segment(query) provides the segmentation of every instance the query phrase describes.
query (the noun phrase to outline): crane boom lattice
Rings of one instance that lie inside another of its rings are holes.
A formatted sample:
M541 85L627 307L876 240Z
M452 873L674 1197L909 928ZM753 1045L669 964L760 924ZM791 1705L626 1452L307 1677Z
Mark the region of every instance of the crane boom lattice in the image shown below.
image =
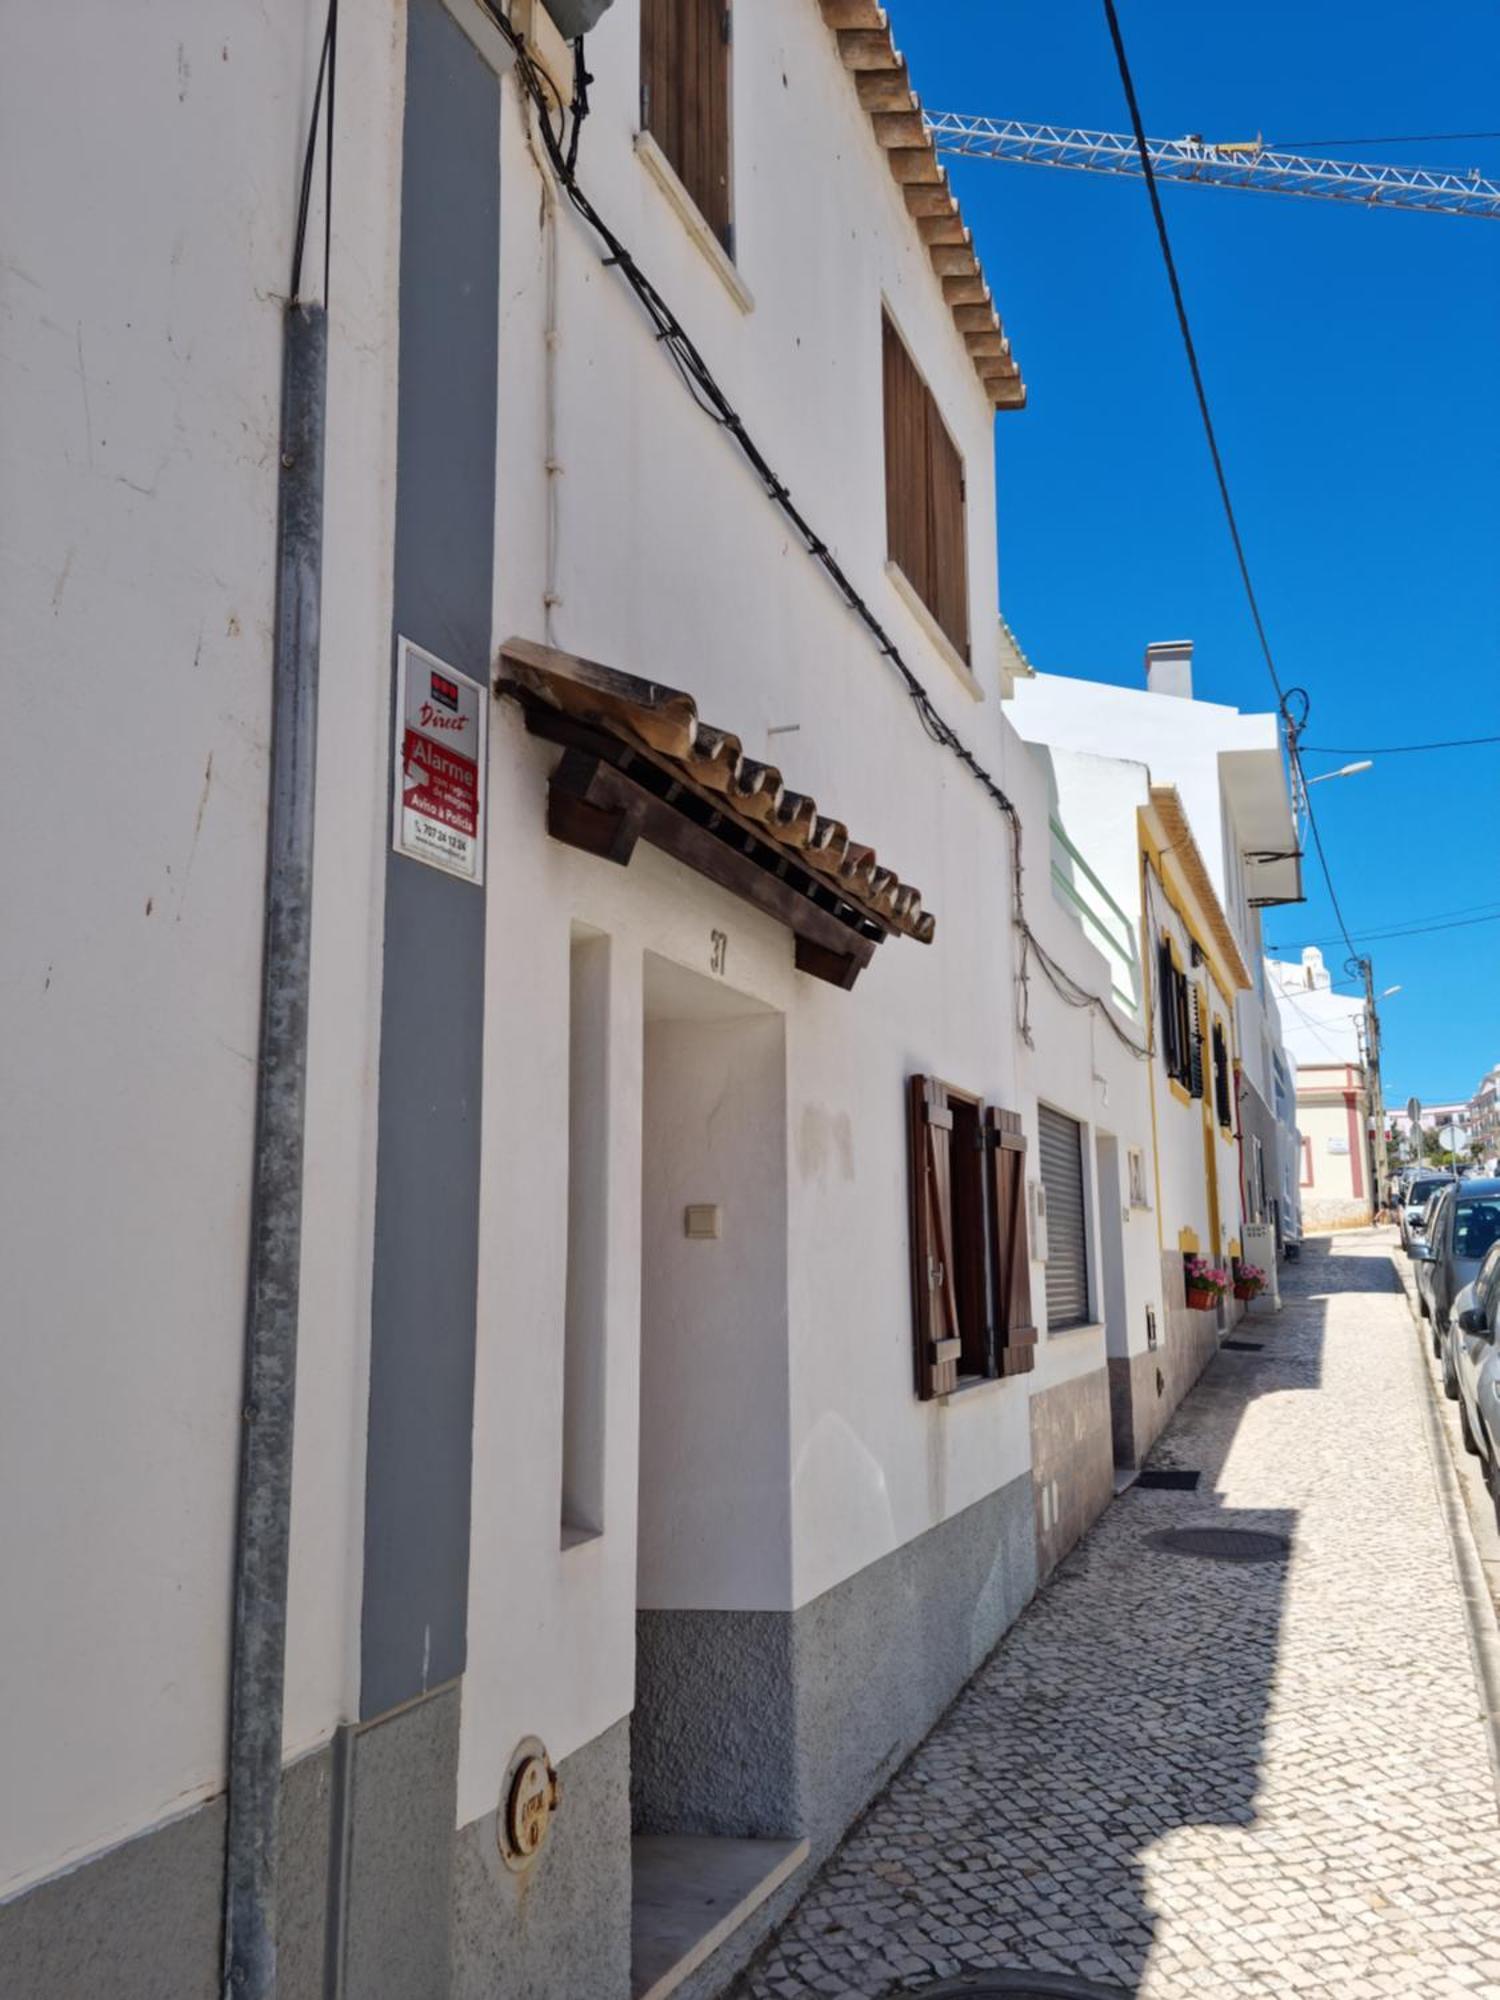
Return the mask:
M1325 160L1275 151L1256 142L1214 143L1192 136L1174 140L1147 140L1147 151L1158 180L1458 215L1500 217L1500 186L1474 172ZM1133 136L950 113L926 113L936 149L947 157L982 158L1090 172L1140 177L1143 169Z

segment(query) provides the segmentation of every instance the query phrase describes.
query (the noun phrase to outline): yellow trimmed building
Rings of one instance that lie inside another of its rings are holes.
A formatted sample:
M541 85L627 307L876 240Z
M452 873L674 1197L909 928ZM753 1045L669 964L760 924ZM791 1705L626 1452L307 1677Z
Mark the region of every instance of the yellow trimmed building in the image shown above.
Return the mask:
M1216 1310L1193 1309L1187 1305L1186 1258L1197 1255L1229 1273L1240 1254L1241 1189L1236 1107L1236 996L1251 986L1249 971L1215 890L1176 787L1153 784L1137 815L1147 1008L1152 1027L1150 1082L1154 1146L1155 1200L1166 1323L1154 1356L1136 1357L1129 1388L1133 1401L1162 1412L1161 1422L1197 1377L1238 1308L1230 1294ZM1149 1379L1159 1367L1164 1383Z

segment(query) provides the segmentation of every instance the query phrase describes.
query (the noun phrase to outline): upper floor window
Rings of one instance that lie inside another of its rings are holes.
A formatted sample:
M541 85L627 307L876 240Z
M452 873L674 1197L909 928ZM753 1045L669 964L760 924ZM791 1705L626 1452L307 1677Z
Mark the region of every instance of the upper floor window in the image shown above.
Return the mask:
M969 659L966 562L965 484L963 462L931 395L888 315L883 315L883 368L888 554L966 664Z
M641 0L641 126L650 133L726 253L733 254L730 190L730 0Z
M1197 986L1177 964L1169 939L1164 935L1158 944L1158 984L1161 1015L1161 1044L1167 1076L1184 1086L1194 1098L1201 1098L1204 1091L1201 1004Z
M1233 1129L1233 1104L1232 1073L1226 1033L1222 1023L1215 1018L1212 1027L1212 1054L1215 1114L1219 1125L1227 1132Z

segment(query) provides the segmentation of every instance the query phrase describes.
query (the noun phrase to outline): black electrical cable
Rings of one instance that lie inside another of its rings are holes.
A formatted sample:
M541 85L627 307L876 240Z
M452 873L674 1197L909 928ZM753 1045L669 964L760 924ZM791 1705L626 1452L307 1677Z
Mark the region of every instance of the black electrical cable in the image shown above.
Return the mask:
M580 124L587 112L586 76L574 92L572 130L566 146L549 113L548 98L562 109L561 92L536 61L497 0L482 0L484 9L514 51L516 76L533 105L552 171L573 206L605 247L604 264L620 273L647 314L656 334L700 409L731 435L773 501L899 676L928 737L949 751L970 773L1010 822L1013 916L1024 943L1019 977L1024 987L1027 950L1034 951L1052 983L1070 1005L1097 1010L1117 1037L1141 1061L1152 1054L1121 1029L1107 1004L1072 980L1035 937L1024 915L1020 816L1013 802L944 717L869 604L857 590L827 543L816 533L760 449L681 322L585 193L575 174ZM581 41L574 44L575 68L581 70Z
M326 31L327 67L327 114L325 140L324 297L325 309L329 301L331 264L331 230L333 199L333 141L335 118L334 105L337 59L338 0L329 0Z
M1478 747L1500 743L1500 734L1459 739L1454 739L1414 744L1368 746L1358 749L1309 744L1302 747L1306 750L1317 754L1336 755L1365 755L1369 756L1433 752L1461 748Z
M1500 140L1500 131L1474 131L1367 137L1350 137L1280 140L1268 142L1265 150L1280 152L1341 146L1352 147L1489 140Z
M1354 945L1338 900L1321 835L1304 784L1302 788L1304 809L1329 898L1342 940L1351 958L1357 959L1361 956Z
M1353 934L1368 943L1394 942L1407 938L1500 921L1500 911L1492 911L1487 914L1380 929L1357 931ZM1325 938L1308 941L1321 947L1339 943L1339 938ZM1286 948L1277 946L1267 949L1280 950Z
M324 296L327 303L331 242L334 67L336 54L337 0L329 0L320 54L301 177L288 298L295 304L299 299L319 123L326 81L327 107L325 155L325 245Z
M1280 705L1285 697L1256 596L1229 489L1175 261L1114 0L1103 2L1159 241L1223 507L1242 580L1266 666Z
M589 114L588 87L593 80L584 63L584 37L580 35L574 39L572 46L574 65L574 91L571 109L572 125L566 149L566 160L569 173L574 172L583 122Z
M1225 473L1135 89L1114 0L1102 0L1162 254L1230 536L1262 653L1288 733L1290 757L1296 779L1301 780L1297 743L1299 725L1290 715L1291 696L1302 695L1301 722L1305 722L1309 703L1304 690L1283 690L1258 602ZM1340 907L1323 843L1304 783L1298 783L1327 891L1342 937L1351 955L1357 957Z

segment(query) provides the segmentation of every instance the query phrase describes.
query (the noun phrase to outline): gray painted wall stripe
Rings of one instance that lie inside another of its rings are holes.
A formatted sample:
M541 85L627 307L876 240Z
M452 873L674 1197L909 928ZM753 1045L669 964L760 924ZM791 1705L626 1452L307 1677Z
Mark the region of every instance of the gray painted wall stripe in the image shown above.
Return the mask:
M465 1657L477 1259L485 892L393 853L387 863L361 1655L361 1717L374 1716L462 1672ZM498 320L500 83L438 0L412 0L409 8L400 262L398 448L394 593L395 630L486 684L491 643Z

